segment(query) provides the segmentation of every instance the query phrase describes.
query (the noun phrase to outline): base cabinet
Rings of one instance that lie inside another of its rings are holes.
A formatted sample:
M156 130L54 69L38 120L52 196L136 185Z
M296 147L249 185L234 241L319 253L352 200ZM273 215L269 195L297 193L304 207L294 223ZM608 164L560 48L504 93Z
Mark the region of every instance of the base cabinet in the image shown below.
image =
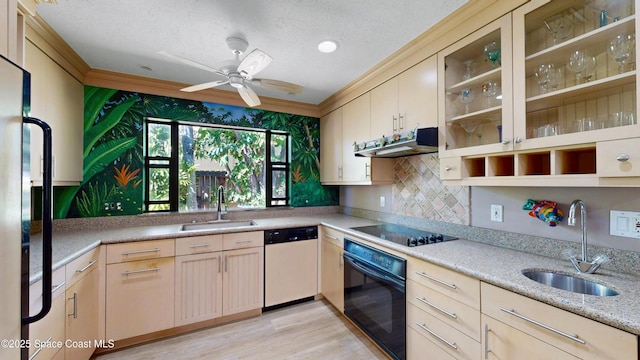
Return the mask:
M343 234L334 230L323 227L322 230L321 253L321 291L325 298L340 312L344 312L344 270L342 240L343 242Z
M99 271L94 269L66 290L66 324L65 328L67 341L71 342L71 346L65 346L65 359L90 359L95 349L95 341L100 339L98 332L98 297Z
M574 359L565 355L566 353L581 359L615 360L622 359L638 359L638 340L637 336L529 298L482 282L482 315L484 332L483 347L485 354L493 354L493 359L538 359L542 358L565 359ZM539 350L544 346L549 346L548 351ZM535 352L541 356L528 355Z
M64 267L54 271L52 275L52 304L50 312L42 319L34 323L29 326L29 338L32 344L29 349L29 358L35 360L43 360L54 359L61 352L64 359L64 349L59 347L47 346L36 346L36 342L44 343L65 342L65 330L64 326L65 322L65 271ZM41 310L42 302L42 280L31 285L29 290L30 294L30 315L34 315Z
M222 251L216 252L176 257L175 270L175 325L179 326L212 319L222 316L222 287L223 281L221 265L222 261Z
M491 360L506 359L536 360L541 359L568 360L574 360L579 358L552 346L534 337L494 319L482 314L482 319L485 334L483 348L483 359Z
M223 314L228 315L261 308L264 301L264 247L251 248L232 250L224 252L223 295Z

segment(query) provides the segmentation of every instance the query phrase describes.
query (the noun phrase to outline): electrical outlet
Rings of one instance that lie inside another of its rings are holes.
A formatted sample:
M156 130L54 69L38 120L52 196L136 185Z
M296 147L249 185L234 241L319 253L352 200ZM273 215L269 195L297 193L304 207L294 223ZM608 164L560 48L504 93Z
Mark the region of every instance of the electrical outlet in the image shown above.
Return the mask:
M385 196L380 196L380 207L385 207L386 203L386 201Z
M640 212L624 211L610 210L610 235L634 238L640 239Z
M491 207L491 221L499 222L503 222L503 206L501 205L492 204Z

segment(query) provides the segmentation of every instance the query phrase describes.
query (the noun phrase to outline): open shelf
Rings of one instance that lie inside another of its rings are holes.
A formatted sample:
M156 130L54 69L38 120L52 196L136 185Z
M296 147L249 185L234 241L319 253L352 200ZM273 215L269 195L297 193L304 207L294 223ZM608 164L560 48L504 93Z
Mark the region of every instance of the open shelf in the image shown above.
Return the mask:
M556 150L555 159L556 157L556 174L566 175L567 174L596 174L596 148L594 147L564 150Z
M486 72L480 74L469 79L453 85L447 89L447 95L458 95L464 90L473 87L478 87L482 84L488 81L495 81L499 82L501 77L501 67L497 67L499 68L492 69Z

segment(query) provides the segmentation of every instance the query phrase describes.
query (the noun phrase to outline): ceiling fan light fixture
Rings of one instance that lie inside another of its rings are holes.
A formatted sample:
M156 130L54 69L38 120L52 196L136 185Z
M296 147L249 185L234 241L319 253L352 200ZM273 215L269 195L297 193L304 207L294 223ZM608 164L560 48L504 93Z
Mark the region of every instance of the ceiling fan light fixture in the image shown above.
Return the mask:
M338 47L338 43L336 41L332 40L327 40L320 42L317 46L318 50L323 53L331 53L335 51Z
M230 74L229 77L229 84L233 87L237 89L242 88L244 87L243 80L243 78L238 74Z

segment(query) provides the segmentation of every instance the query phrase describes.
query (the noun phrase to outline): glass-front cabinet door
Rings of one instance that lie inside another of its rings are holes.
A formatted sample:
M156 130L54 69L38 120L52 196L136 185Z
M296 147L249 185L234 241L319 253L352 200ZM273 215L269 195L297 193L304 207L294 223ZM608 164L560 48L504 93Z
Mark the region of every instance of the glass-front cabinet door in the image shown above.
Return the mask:
M515 150L587 144L605 140L622 139L640 136L640 128L637 121L637 107L638 103L636 61L637 46L636 39L637 24L635 0L534 0L513 11L513 51L514 137L522 140L514 146Z
M512 96L512 43L511 14L507 14L438 53L438 86L439 100L438 115L441 132L440 145L440 157L462 156L473 154L499 152L511 149L513 129L512 122L513 115Z

